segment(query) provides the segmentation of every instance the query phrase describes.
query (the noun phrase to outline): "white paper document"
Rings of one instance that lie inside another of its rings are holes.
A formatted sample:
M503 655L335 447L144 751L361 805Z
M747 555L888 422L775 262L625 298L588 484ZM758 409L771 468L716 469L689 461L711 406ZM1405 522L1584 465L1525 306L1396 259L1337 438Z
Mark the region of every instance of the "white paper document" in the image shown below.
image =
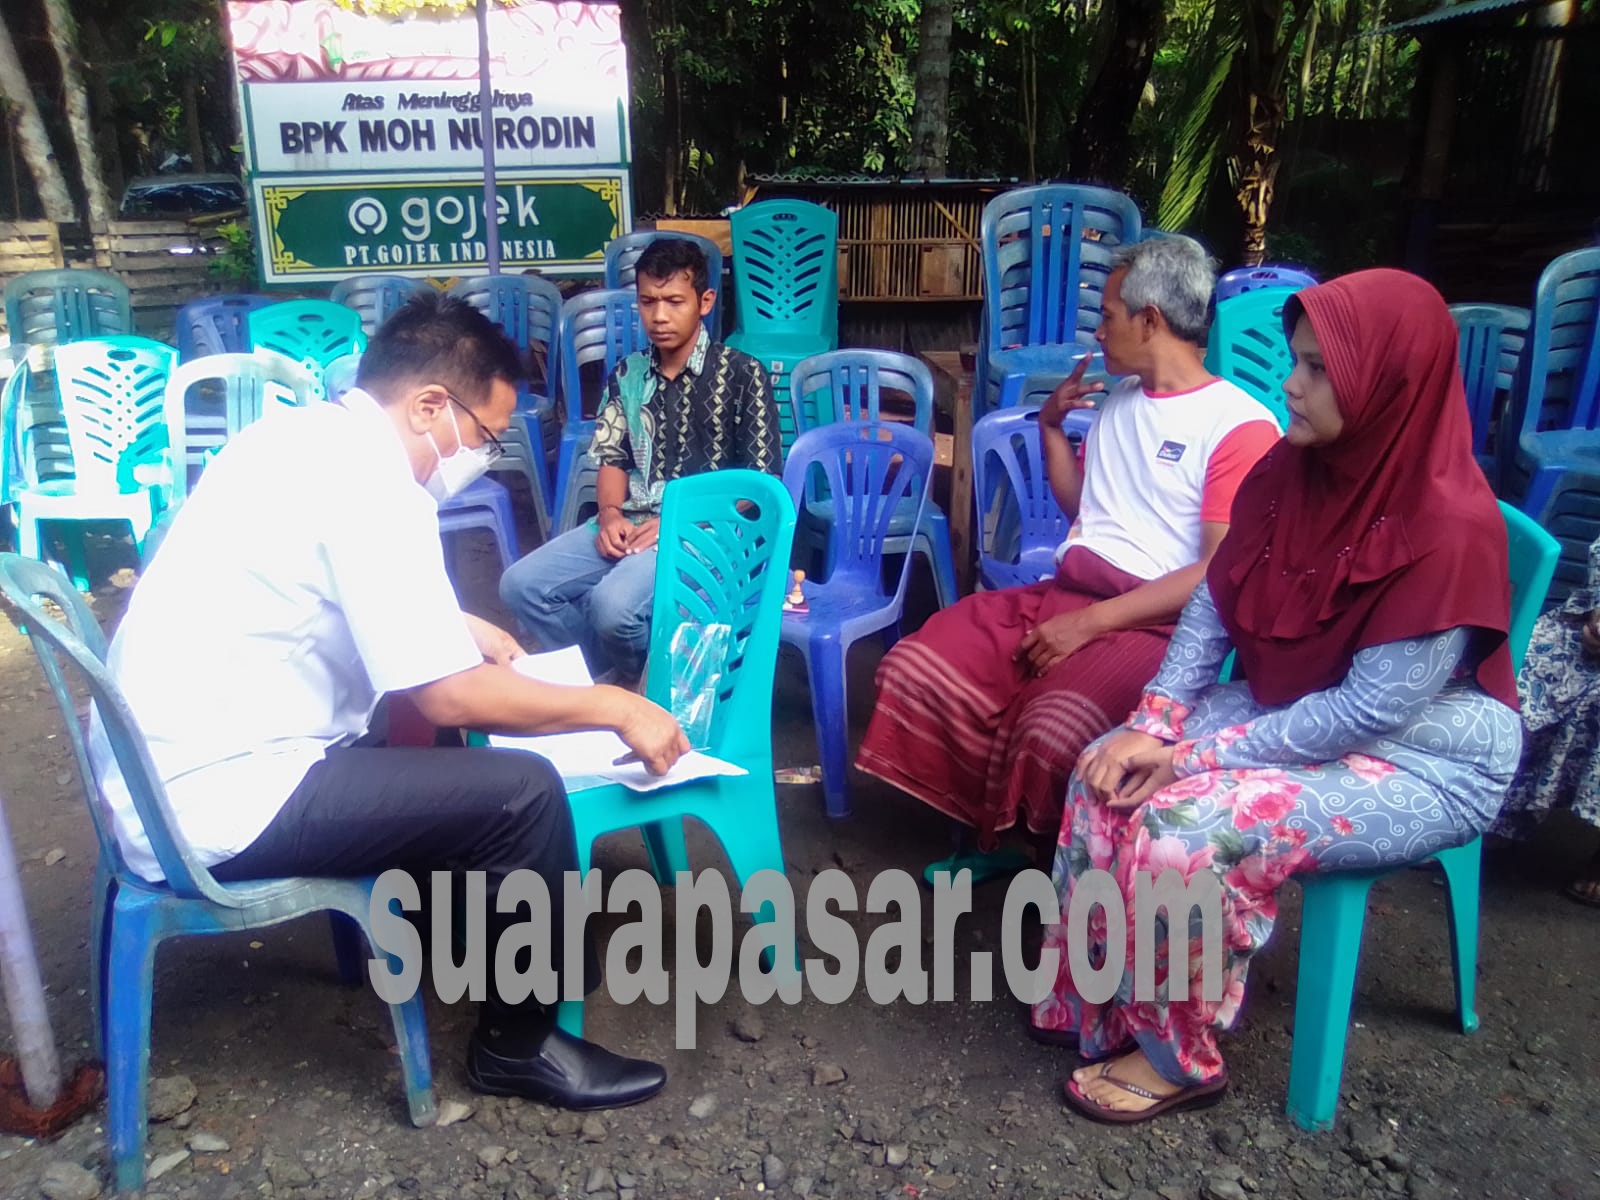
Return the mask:
M703 753L691 752L680 759L666 776L653 776L639 763L617 765L616 760L629 754L629 747L614 733L607 730L530 736L490 735L491 746L527 751L545 757L569 786L580 785L573 791L613 781L640 792L649 792L703 778L748 774L743 768ZM576 647L525 656L515 661L512 668L529 677L550 684L568 686L591 686L592 680L580 648Z

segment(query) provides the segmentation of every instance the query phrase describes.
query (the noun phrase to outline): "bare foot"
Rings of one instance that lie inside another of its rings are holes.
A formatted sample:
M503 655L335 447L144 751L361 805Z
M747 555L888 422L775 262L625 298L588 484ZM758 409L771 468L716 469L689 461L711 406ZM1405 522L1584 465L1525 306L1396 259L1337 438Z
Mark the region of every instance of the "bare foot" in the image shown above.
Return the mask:
M1183 1090L1183 1085L1173 1084L1158 1074L1140 1049L1104 1063L1081 1067L1071 1075L1079 1091L1102 1108L1120 1112L1141 1112L1166 1098ZM1114 1080L1134 1086L1152 1094L1155 1099L1149 1099L1118 1086Z

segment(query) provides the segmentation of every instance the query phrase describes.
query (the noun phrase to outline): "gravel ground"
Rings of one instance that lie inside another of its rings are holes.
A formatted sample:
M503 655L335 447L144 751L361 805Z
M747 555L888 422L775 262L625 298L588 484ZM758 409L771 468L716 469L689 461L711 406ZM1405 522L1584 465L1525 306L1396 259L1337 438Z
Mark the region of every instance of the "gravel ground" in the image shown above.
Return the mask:
M420 1131L409 1127L385 1010L370 990L339 987L325 922L313 919L252 935L168 942L157 960L149 1198L575 1197L1009 1197L1195 1200L1362 1197L1600 1197L1600 1129L1590 1112L1600 1055L1589 1035L1600 1012L1600 914L1564 900L1555 886L1593 849L1584 830L1555 825L1532 851L1485 868L1478 1033L1463 1037L1454 1026L1444 894L1431 871L1399 872L1374 888L1336 1130L1306 1135L1283 1117L1299 932L1299 890L1286 888L1277 935L1256 961L1242 1025L1224 1044L1234 1084L1222 1105L1127 1130L1077 1120L1058 1099L1073 1056L1025 1040L1022 1010L997 979L995 1002L970 1002L959 967L955 1002L875 1006L860 987L846 1003L747 1006L736 990L699 1011L697 1050L675 1050L673 1009L590 1000L588 1034L610 1047L664 1061L671 1082L653 1103L589 1118L470 1093L460 1058L473 1018L466 1005L429 1004L437 1098L451 1123ZM8 622L0 628L0 779L63 1057L69 1065L88 1055L86 907L95 849L56 712L26 642ZM778 787L788 873L798 896L819 871L843 867L859 884L891 866L914 872L948 847L945 824L916 803L857 775L854 819L828 823L816 785ZM108 1189L102 1109L49 1144L0 1137L0 1196L89 1197ZM816 759L800 659L784 653L775 694L777 765L806 766ZM957 929L957 959L997 947L1003 887L987 886ZM456 560L470 608L499 619L486 543L469 543ZM876 646L862 645L851 660L856 733L869 705ZM635 835L602 841L595 862L607 874L646 863ZM717 845L697 826L690 835L694 862L727 871ZM103 620L114 622L126 594L108 585L94 599ZM674 890L664 890L665 963L673 964ZM883 916L854 915L861 945ZM923 939L930 939L931 899L924 895ZM620 919L599 919L602 940Z

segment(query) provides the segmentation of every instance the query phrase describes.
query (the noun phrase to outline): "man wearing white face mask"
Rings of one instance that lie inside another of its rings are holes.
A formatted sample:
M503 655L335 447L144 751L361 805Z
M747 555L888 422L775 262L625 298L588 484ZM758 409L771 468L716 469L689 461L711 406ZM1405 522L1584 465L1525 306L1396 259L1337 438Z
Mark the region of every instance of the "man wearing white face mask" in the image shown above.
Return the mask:
M228 881L289 876L371 876L395 866L423 878L436 868L486 873L489 962L500 934L522 916L496 912L497 887L513 871L529 868L545 878L552 905L551 964L562 970L563 878L578 862L563 783L544 759L512 750L366 746L369 722L382 694L402 693L435 725L520 733L614 729L654 773L664 773L689 746L669 713L622 688L561 688L528 680L506 665L521 652L507 633L461 612L445 573L436 505L486 471L513 416L520 366L516 350L487 318L460 302L431 293L410 303L374 334L353 389L341 403L277 411L236 435L208 467L137 586L107 660L143 731L181 832L214 875ZM496 995L493 970L469 1051L468 1078L478 1090L586 1110L646 1100L666 1081L661 1068L567 1036L532 998L514 1005ZM91 729L91 755L129 867L153 880L161 874L97 720ZM598 985L598 959L585 944L585 987Z

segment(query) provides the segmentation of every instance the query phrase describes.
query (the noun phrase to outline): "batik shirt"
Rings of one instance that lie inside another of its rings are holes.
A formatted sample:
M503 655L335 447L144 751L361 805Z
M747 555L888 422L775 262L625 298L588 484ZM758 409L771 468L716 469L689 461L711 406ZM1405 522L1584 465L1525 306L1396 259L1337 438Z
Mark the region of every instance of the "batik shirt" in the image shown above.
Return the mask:
M597 417L591 452L599 463L627 471L629 489L622 508L626 516L637 518L658 515L665 483L675 479L728 467L743 467L778 475L782 468L779 423L766 372L754 358L712 340L703 328L683 370L671 381L661 375L657 348L631 354L617 366L607 383L606 395Z

